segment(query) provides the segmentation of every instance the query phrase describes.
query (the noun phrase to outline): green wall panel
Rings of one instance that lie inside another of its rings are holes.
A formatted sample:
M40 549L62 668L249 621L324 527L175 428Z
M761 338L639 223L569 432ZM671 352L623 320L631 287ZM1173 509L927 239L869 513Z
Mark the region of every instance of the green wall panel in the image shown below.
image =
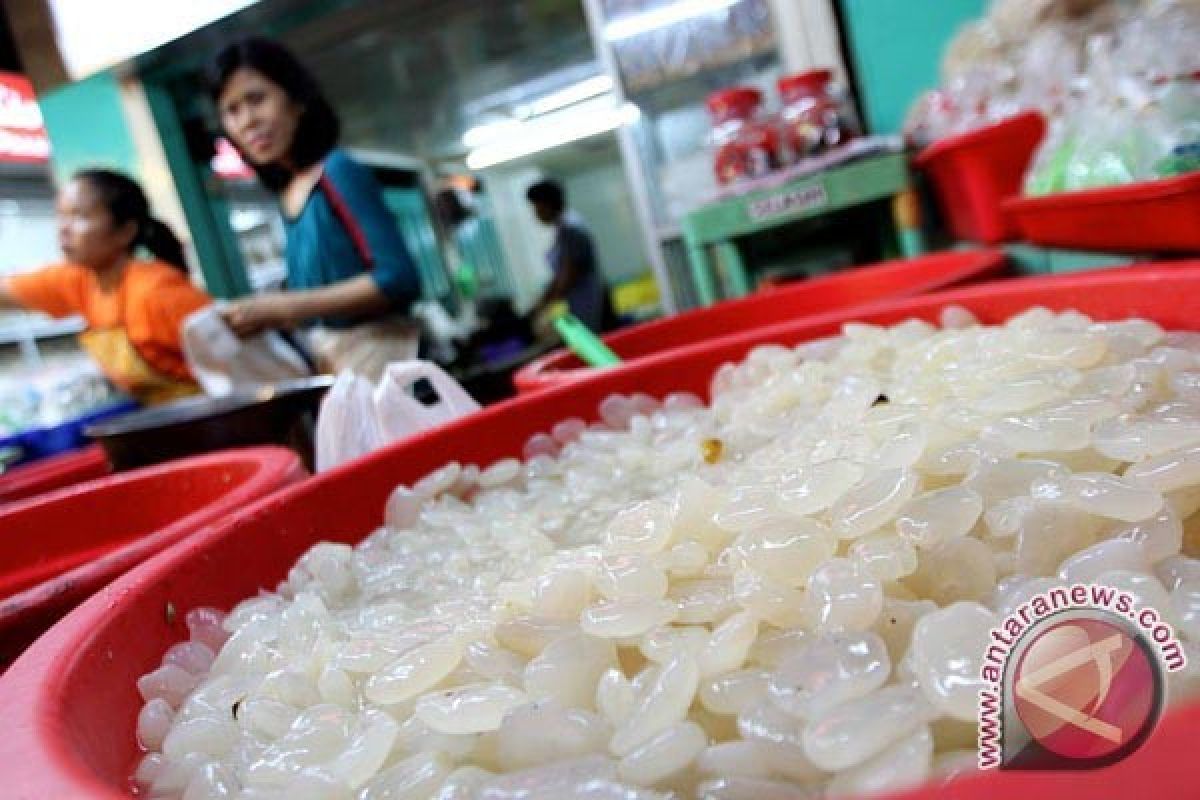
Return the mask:
M982 16L988 0L839 0L843 16L846 37L857 76L868 128L875 133L899 132L911 103L920 92L937 85L942 51L962 24Z
M249 294L250 288L235 235L229 223L229 210L224 198L206 188L205 181L213 179L206 167L193 162L188 149L186 137L177 109L170 92L163 84L146 79L143 84L147 99L188 224L207 290L218 298L231 298Z
M99 166L117 169L134 175L138 175L139 165L134 143L122 106L117 80L111 72L101 72L82 81L57 88L40 96L38 100L52 146L52 167L57 180L62 181L81 168Z

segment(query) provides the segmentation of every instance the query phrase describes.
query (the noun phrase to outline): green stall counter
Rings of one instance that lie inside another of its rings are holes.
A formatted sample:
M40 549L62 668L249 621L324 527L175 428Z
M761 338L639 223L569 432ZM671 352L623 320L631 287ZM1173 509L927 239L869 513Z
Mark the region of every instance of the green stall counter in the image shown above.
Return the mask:
M682 231L693 285L699 305L706 306L726 297L741 297L751 292L750 278L736 243L737 239L816 217L836 213L869 203L892 199L899 249L907 256L919 255L923 250L905 153L891 153L868 157L769 188L750 192L701 207L687 214L682 221ZM724 279L718 275L714 255Z

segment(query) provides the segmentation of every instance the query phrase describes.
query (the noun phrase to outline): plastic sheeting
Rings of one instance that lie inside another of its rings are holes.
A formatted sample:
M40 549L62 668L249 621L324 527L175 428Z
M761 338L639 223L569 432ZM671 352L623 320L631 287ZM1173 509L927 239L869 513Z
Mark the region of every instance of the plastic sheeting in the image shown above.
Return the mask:
M603 0L606 36L610 40L624 85L629 92L645 91L670 81L690 76L707 69L723 66L770 51L777 44L767 0L735 0L729 3L718 0Z

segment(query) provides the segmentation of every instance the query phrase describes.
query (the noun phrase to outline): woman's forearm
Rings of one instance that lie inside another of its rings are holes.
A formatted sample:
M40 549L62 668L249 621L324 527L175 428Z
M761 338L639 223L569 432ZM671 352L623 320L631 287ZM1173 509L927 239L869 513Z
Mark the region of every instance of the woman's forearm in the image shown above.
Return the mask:
M250 336L268 329L297 327L311 320L323 317L368 317L381 314L391 308L392 303L369 275L361 275L332 285L314 289L264 293L232 302L221 312L226 322L238 336Z
M298 325L315 318L324 317L346 317L367 316L384 312L391 306L391 301L381 291L370 275L361 275L332 285L314 289L290 291L284 294L291 323Z

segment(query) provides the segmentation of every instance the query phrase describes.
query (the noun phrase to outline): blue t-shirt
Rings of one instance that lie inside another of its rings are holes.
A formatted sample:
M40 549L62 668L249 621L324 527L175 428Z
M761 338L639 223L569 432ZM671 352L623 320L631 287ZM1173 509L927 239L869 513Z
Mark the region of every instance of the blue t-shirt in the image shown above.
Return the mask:
M298 290L321 288L366 273L370 274L380 290L392 303L396 312L404 312L420 293L418 272L397 228L396 221L384 202L382 191L369 168L355 161L341 150L335 149L326 157L321 180L311 193L299 215L289 220L285 215L287 288ZM317 321L332 328L347 328L367 320L363 318L336 317Z

